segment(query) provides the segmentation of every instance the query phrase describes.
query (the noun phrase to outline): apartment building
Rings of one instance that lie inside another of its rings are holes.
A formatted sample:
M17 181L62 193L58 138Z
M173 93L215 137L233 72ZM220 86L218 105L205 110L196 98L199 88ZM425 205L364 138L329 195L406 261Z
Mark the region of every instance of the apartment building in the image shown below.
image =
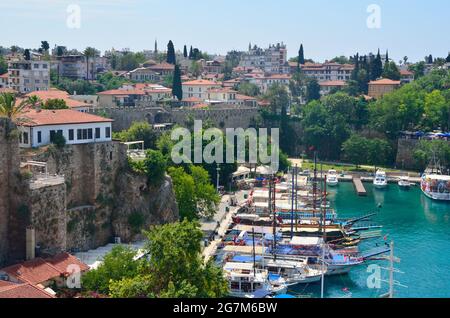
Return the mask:
M219 83L212 81L200 79L196 80L184 82L182 84L183 97L188 98L195 97L204 100L208 99L208 90L216 88L220 88L221 86Z
M145 105L172 98L172 89L156 84L143 84L139 83L137 84L123 85L121 88L113 90L105 91L98 93L98 103L99 107L135 107L141 105Z
M269 45L269 48L265 49L260 48L256 46L249 49L249 51L242 54L239 66L246 68L258 68L262 69L265 73L272 74L288 74L290 70L289 65L287 61L287 52L286 45L282 43L279 43L275 45Z
M51 63L53 63L52 68L58 72L59 76L63 77L67 77L73 79L86 79L93 80L96 78L97 74L106 71L110 69L110 65L107 58L98 56L89 58L89 65L87 65L87 61L85 56L81 54L76 55L71 55L59 56L55 58L57 59Z
M0 89L4 89L8 87L8 73L4 73L6 74L0 74Z
M15 91L22 93L26 93L35 91L48 90L50 83L50 62L48 61L40 60L40 57L32 56L36 59L26 60L23 59L19 60L11 60L8 64L8 86Z
M323 63L306 63L300 66L305 75L311 77L315 78L318 82L331 81L347 81L351 79L351 74L354 69L354 65L348 64L342 64L330 62Z

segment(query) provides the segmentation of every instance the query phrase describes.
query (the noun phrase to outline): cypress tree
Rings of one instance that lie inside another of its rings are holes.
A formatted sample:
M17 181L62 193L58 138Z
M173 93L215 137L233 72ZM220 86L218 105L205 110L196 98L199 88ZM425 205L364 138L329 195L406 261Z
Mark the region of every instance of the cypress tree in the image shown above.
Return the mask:
M381 57L379 49L377 55L374 59L372 59L370 67L370 78L371 80L375 80L379 78L382 75L383 71L383 67Z
M302 43L299 50L298 63L301 64L305 64L304 53L303 45Z
M187 48L187 47L188 46L184 45L183 55L186 59L188 57Z
M171 64L175 64L176 62L175 51L174 46L172 41L170 40L167 47L167 63Z
M389 63L389 59L388 50L386 52L386 58L385 62L388 63Z
M428 64L433 64L433 56L430 54L428 57Z
M174 73L173 77L172 94L177 97L177 99L181 101L183 97L182 86L181 77L181 73L180 69L178 65L175 65Z
M193 48L191 44L189 54L189 59L192 59L193 57Z
M448 63L450 63L450 51L446 59L447 64Z
M24 54L24 59L28 61L31 60L31 54L29 49L25 49Z

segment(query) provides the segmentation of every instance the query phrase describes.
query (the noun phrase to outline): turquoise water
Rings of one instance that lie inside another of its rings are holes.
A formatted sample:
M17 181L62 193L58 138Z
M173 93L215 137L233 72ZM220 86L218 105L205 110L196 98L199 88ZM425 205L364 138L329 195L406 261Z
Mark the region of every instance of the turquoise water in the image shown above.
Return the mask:
M377 216L372 219L383 227L383 235L387 235L388 241L393 240L395 245L394 252L402 261L394 266L405 274L396 273L394 279L407 287L395 287L395 297L410 298L450 297L450 204L432 201L424 196L417 186L408 191L402 190L396 185L391 185L385 190L374 189L371 184L364 184L368 192L368 197L361 197L357 196L351 183L340 183L338 187L330 190L330 200L338 213L339 217L346 217L363 214L376 210L379 202L382 206ZM371 289L367 287L367 279L371 273L367 273L368 265L377 264L387 268L388 263L384 261L377 261L354 268L348 275L332 277L326 277L325 292L325 297L377 297L388 291L388 283L381 283L381 289ZM313 296L320 297L320 284L296 287L294 292ZM383 238L363 242L360 246L362 250L373 247L376 242L383 243ZM388 279L388 271L382 270L382 279Z

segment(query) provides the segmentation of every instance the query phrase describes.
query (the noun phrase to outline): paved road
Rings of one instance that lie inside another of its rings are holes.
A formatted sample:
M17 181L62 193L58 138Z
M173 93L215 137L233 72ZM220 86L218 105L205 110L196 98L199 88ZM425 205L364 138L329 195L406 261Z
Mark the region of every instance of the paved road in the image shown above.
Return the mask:
M231 195L224 195L219 206L218 211L214 217L210 222L205 220L201 222L201 227L203 231L217 231L218 235L216 235L214 240L210 242L203 250L203 256L205 257L205 261L208 261L212 255L216 252L218 244L221 242L221 238L226 232L228 228L232 221L232 217L238 210L240 206L232 207L231 208L230 204ZM248 191L240 191L236 193L236 198L238 202L238 205L244 203L244 195L248 193ZM226 207L230 207L229 212L226 212Z

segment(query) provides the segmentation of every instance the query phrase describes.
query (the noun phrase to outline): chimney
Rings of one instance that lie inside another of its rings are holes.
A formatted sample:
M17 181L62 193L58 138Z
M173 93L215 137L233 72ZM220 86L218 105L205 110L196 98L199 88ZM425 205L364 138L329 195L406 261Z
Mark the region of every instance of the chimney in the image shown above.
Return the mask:
M26 260L31 260L35 258L35 249L36 245L35 230L33 227L27 227L26 232Z

